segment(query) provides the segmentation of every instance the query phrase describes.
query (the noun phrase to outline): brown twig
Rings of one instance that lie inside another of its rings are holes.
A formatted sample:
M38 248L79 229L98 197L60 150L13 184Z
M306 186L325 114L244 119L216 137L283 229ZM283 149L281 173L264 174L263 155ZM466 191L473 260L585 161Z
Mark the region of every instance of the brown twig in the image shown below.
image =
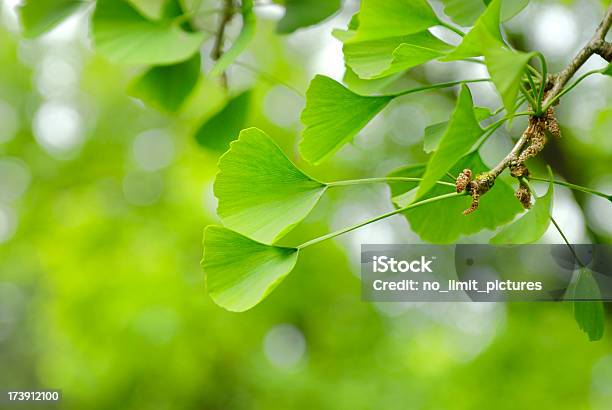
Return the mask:
M552 105L538 117L534 115L530 117L528 126L510 152L494 167L490 171L479 174L464 188L458 181L457 188L459 193L464 189L473 196L472 206L465 211L466 214L474 211L478 206L478 199L487 192L493 184L495 180L506 168L510 168L513 176L519 178L527 176L528 171L524 164L526 160L538 154L543 148L546 141L546 134L553 134L556 138L560 136L559 128L555 118ZM592 55L597 54L608 61L612 61L612 44L605 41L605 37L612 24L612 2L608 8L604 17L598 26L595 33L586 45L582 48L565 69L558 73L547 77L546 94L541 106L548 107L550 102L558 103L558 95L562 92L563 88L578 70Z
M217 32L215 37L215 41L211 53L211 58L216 61L223 55L223 49L225 34L226 27L232 19L234 15L235 11L233 4L233 0L224 0L224 7L222 11L221 18ZM224 71L221 75L221 79L223 84L227 89L227 75Z

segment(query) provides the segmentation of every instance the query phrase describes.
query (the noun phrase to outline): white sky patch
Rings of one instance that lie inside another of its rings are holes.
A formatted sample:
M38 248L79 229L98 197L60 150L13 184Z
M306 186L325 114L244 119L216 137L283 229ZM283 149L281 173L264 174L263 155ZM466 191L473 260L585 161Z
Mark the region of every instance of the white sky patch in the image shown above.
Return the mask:
M538 5L537 16L537 24L530 25L533 41L536 49L553 58L561 58L575 49L578 32L578 29L575 18L571 10L565 6L558 4L548 4L544 5Z
M264 353L269 362L274 366L285 369L289 369L294 367L299 364L304 357L306 352L306 342L303 334L296 326L289 324L279 324L271 328L265 336L263 344Z
M431 124L431 120L428 112L426 108L419 104L407 103L401 104L394 104L389 111L385 115L392 140L401 145L409 146L418 143L423 137L425 127ZM407 120L411 124L407 128Z
M0 23L9 30L16 33L19 29L19 21L16 8L22 3L22 0L0 0Z
M218 199L214 196L214 186L213 181L208 181L204 186L202 190L202 206L205 211L207 216L213 218L218 221L220 220L217 214Z
M80 147L84 139L83 121L78 111L70 104L50 101L42 104L36 113L34 118L33 127L34 134L37 141L44 149L52 155L61 157Z
M78 73L76 69L69 60L57 54L49 53L44 57L39 66L36 78L36 84L40 94L49 99L72 95L76 90L78 86Z
M136 136L132 145L132 154L135 161L142 170L149 171L154 171L162 169L166 167L172 163L175 153L175 149L173 139L169 136L167 132L163 130L156 129L146 131Z
M600 234L612 236L612 206L610 206L610 201L600 197L589 195L586 201L586 210L589 220L589 225L591 229ZM612 183L609 181L612 179L612 175L607 175L602 177L602 182L593 184L593 188L605 193L612 193Z
M583 213L568 189L555 185L554 192L552 215L555 220L559 225L570 243L591 243L586 230L586 225ZM555 243L560 244L565 243L555 226L551 223L548 229L540 241L542 243Z
M275 85L266 94L264 98L263 111L269 121L278 126L283 128L290 129L294 128L299 125L299 117L304 105L304 101L292 91L281 85Z

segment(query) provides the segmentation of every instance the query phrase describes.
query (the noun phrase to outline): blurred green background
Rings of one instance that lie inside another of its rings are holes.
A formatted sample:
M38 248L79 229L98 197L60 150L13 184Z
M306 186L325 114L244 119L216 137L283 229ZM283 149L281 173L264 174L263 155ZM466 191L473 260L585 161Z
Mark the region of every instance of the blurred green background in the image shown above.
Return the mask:
M229 90L224 90L217 80L203 78L180 115L164 115L127 96L126 87L143 68L114 66L95 55L88 37L87 9L37 40L21 39L14 9L18 2L5 0L0 7L0 388L23 390L35 388L62 388L65 409L518 409L610 409L612 400L612 338L591 344L573 321L570 304L364 303L360 299L358 246L362 243L411 243L419 240L402 217L395 217L308 250L287 280L260 305L243 314L229 313L213 304L207 295L200 266L202 229L217 221L212 187L219 151L200 146L193 133L232 96L252 89L247 125L266 130L298 164L316 177L335 179L380 176L398 166L425 160L420 141L424 126L446 119L453 107L454 90L397 99L347 147L320 167L310 167L296 156L303 97L280 83L288 83L303 93L313 75L320 72L341 80L344 73L340 43L330 35L332 27L345 27L358 3L347 0L341 13L321 25L280 38L273 30L283 11L274 5L256 7L259 23L256 40L229 73ZM612 81L593 75L564 100L557 114L565 137L549 145L543 155L561 179L612 192ZM534 1L506 26L515 47L542 51L558 71L592 33L602 13L604 2L582 0L573 2ZM326 195L313 214L285 240L293 244L391 209L386 187L358 187ZM606 200L557 188L554 215L573 243L608 242L612 241L612 208ZM398 90L417 84L482 76L484 68L470 63L430 63L388 83L350 81L355 89L371 92ZM491 164L506 153L524 124L517 120L511 130L502 130L487 143L485 159ZM500 104L490 85L471 85L477 105L496 107ZM492 232L483 232L462 241L484 243ZM541 242L561 243L561 238L551 229ZM604 66L595 56L583 70ZM231 26L230 38L239 30Z

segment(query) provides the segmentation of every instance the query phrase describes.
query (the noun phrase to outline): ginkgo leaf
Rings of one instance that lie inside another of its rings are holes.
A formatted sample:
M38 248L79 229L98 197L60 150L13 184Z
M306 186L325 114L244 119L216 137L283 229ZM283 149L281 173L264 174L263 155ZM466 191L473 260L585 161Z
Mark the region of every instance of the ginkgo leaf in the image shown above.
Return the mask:
M571 298L573 301L574 317L580 329L588 335L590 341L600 340L603 336L605 324L604 321L604 308L601 299L601 292L592 272L587 267L582 267L579 272L575 283L571 285L572 289Z
M337 12L341 5L341 0L284 0L285 13L282 19L278 23L276 29L278 33L286 34L291 33L300 28L307 27L318 23L328 18Z
M490 190L482 197L477 211L467 215L463 215L463 211L469 207L471 202L471 196L460 196L431 203L403 212L413 230L424 241L432 243L454 243L461 235L472 235L484 229L492 230L511 221L523 209L514 196L512 188L502 180L498 179ZM489 169L476 151L463 158L448 171L455 176L464 169L469 168L475 173L487 171ZM397 207L404 207L413 202L414 193L409 190L415 188L415 183L394 183L389 184L392 190L393 201ZM388 176L421 177L424 171L424 165L416 165L409 167L403 167L393 172ZM437 184L421 199L425 199L453 192L453 187Z
M489 241L493 244L523 244L537 241L546 231L550 223L550 215L553 199L553 177L552 172L549 167L549 176L550 180L548 189L545 195L537 198L535 204L520 218L512 223L505 227Z
M228 310L238 312L246 311L256 305L278 286L283 279L289 274L296 264L298 253L297 249L265 245L225 228L218 226L209 226L205 229L203 244L204 248L202 267L206 276L206 285L209 294L216 304Z
M205 32L187 32L171 19L155 20L149 20L142 15L125 0L104 0L98 2L93 16L92 25L93 38L96 46L96 51L112 62L127 64L160 65L174 64L186 60L198 52L201 44L205 37Z
M423 148L426 153L430 153L434 151L438 148L439 143L448 127L449 121L444 121L437 123L433 124L426 127L424 131L423 142Z
M344 44L343 49L346 63L361 78L368 79L384 77L419 65L442 56L449 52L453 47L434 36L428 31L423 31L411 35L358 42L348 41Z
M456 106L453 112L448 126L441 139L437 149L428 162L427 168L423 176L423 180L419 186L415 199L419 199L431 189L435 184L455 163L469 152L472 146L483 133L474 112L474 108L470 91L465 84L461 87Z
M376 94L380 94L392 84L401 77L402 73L397 73L390 76L373 79L362 79L353 72L350 67L346 66L346 70L343 79L343 83L352 91L358 94L365 95Z
M493 82L501 96L505 108L508 115L513 113L523 73L529 61L536 53L524 53L510 50L504 47L498 47L492 45L487 47L484 53L486 66Z
M444 6L444 13L448 16L455 22L465 27L471 26L474 22L485 10L487 1L479 0L442 0ZM501 2L501 19L505 21L510 19L520 12L529 2L529 0L505 0Z
M158 19L162 16L169 3L173 3L180 0L128 0L142 15L148 18L153 20Z
M134 97L142 100L147 104L159 109L171 112L177 111L191 92L197 83L200 76L200 56L198 53L188 60L173 65L159 66L152 67L143 74L135 79L130 85L127 92Z
M217 151L223 152L228 149L230 142L236 139L240 132L245 126L250 107L252 91L248 90L230 99L222 109L204 122L196 132L195 137L198 143L203 147Z
M225 71L248 46L254 37L256 28L256 17L253 11L253 0L242 0L241 12L242 18L242 28L240 33L230 48L230 49L223 53L221 57L216 62L210 73L211 76L219 75Z
M430 125L425 128L424 133L423 140L424 144L423 148L426 153L430 153L436 150L443 135L447 127L448 127L449 121L444 121ZM491 111L487 108L481 107L474 107L474 111L477 121L482 121L492 115Z
M76 10L85 3L83 0L26 0L18 9L24 37L29 38L34 38L50 30L56 26L69 16Z
M444 7L444 13L456 23L466 27L471 26L478 17L483 13L486 8L486 5L483 0L442 0Z
M359 16L359 26L354 37L351 41L362 41L373 40L391 37L397 37L420 32L430 27L441 24L430 5L426 0L362 0Z
M351 91L329 77L318 75L312 80L306 95L306 105L301 115L302 122L305 126L299 147L302 157L310 163L317 164L333 154L356 135L366 124L390 102L393 97L389 96L361 96Z
M486 48L490 46L491 39L500 44L504 43L500 31L500 14L501 0L493 0L488 6L486 10L477 20L474 26L463 38L459 45L445 57L442 58L441 61L448 61L459 60L471 57L475 57L483 55Z
M214 184L214 192L219 201L217 213L227 227L256 240L271 244L285 234L308 215L326 189L326 185L311 178L299 170L284 154L269 136L257 128L249 128L241 132L239 138L230 145L230 149L219 159L219 171Z

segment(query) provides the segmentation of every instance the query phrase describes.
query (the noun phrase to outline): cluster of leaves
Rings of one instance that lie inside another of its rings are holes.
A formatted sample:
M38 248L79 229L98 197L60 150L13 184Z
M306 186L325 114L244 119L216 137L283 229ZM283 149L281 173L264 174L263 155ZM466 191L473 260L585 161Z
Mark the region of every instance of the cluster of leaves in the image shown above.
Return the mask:
M219 171L214 188L219 202L218 213L225 227L211 226L205 230L203 266L210 295L220 306L233 311L244 311L256 305L271 292L294 267L300 252L306 247L395 214L404 214L414 232L430 243L452 243L462 236L503 227L490 241L497 244L527 243L537 241L549 227L554 183L550 174L548 191L527 212L514 197L512 186L499 178L481 200L477 212L464 216L461 212L471 205L471 197L455 190L454 178L466 168L477 174L488 170L479 153L480 147L498 128L519 115L540 116L556 101L545 101L548 73L544 57L539 52L521 53L506 43L500 25L521 11L529 0L443 0L445 13L452 23L438 16L426 0L362 0L360 11L351 20L347 28L333 33L342 43L348 76L367 81L391 78L430 61L466 61L485 65L491 78L469 79L423 86L388 95L362 95L328 77L317 75L309 86L301 118L304 128L299 146L301 158L316 166L336 153L393 100L402 96L455 86L459 87L456 105L448 121L431 125L425 132L423 145L430 158L426 164L408 164L385 176L365 180L322 182L310 177L296 167L266 133L256 128L244 129L219 161ZM202 75L200 48L215 31L198 26L196 16L201 10L191 10L180 0L97 0L92 17L92 34L97 52L113 62L146 66L145 71L132 82L128 92L160 110L177 113ZM388 182L396 210L293 247L281 247L275 243L307 216L325 192L348 184ZM40 35L89 2L73 0L29 0L20 9L25 36L32 37ZM226 142L208 139L208 135L219 130L233 138L242 127L250 96L248 91L229 100L226 106L215 116L202 124L195 137L202 145L222 151ZM321 21L339 10L341 0L283 0L286 14L278 23L277 31L284 34ZM238 8L242 19L242 30L231 46L219 56L209 75L222 74L240 56L254 36L256 21L253 0L243 0ZM503 104L494 112L474 105L468 83L491 81ZM575 317L594 339L603 323L599 314L584 313L586 305L580 304ZM435 35L431 28L446 30L458 37L455 45ZM589 312L600 312L600 302L587 302ZM472 27L466 34L454 24ZM516 112L523 104L528 104L528 111ZM596 72L610 75L609 67ZM563 91L569 91L580 79Z
M194 2L187 0L25 0L19 9L24 38L35 38L51 30L73 14L89 12L94 8L91 18L92 36L96 52L113 63L143 67L142 72L134 78L127 91L130 95L139 99L149 106L170 114L178 114L197 89L198 84L204 75L212 77L221 75L247 48L255 35L256 23L253 0L218 0L207 2ZM224 106L210 118L206 118L194 132L196 140L205 148L223 152L245 124L251 94L247 91L227 98ZM277 23L276 32L284 35L320 22L335 14L341 6L340 0L279 0L274 1L285 8L285 15ZM242 26L240 34L215 62L209 73L203 73L202 61L207 58L200 52L204 43L213 40L218 29L215 17L225 12L240 15Z
M402 213L423 240L434 243L451 243L461 236L505 225L490 241L495 244L521 244L537 241L547 229L551 220L553 177L550 172L547 194L536 198L535 204L519 218L510 223L523 209L506 182L498 180L483 199L477 212L463 217L461 211L469 205L470 199L453 191L443 179L448 175L456 176L466 167L476 173L489 170L478 153L482 144L500 125L518 115L542 115L548 108L544 102L547 73L546 62L540 53L519 53L505 43L500 28L501 20L518 12L527 2L504 2L511 8L502 8L502 1L494 0L485 8L478 0L472 5L482 8L482 14L469 13L456 2L446 1L446 12L460 24L473 23L472 28L455 47L433 35L429 29L437 25L459 32L453 26L440 20L425 0L376 2L364 0L360 12L353 17L347 30L335 30L334 35L342 41L345 61L349 70L362 79L369 80L389 77L431 60L451 61L481 58L475 62L485 64L503 104L495 113L474 105L467 83L489 79L462 80L455 108L449 120L427 127L424 138L424 150L432 154L427 164L407 165L380 179L388 181L396 211L291 248L276 246L275 242L307 216L325 190L347 184L353 181L320 182L304 174L289 160L263 131L256 129L244 130L219 162L220 172L215 183L215 193L219 201L218 213L226 227L211 226L205 231L203 267L206 273L209 293L216 303L230 310L240 311L251 308L269 294L293 268L303 248L396 213ZM392 95L365 96L356 93L330 78L319 75L312 80L306 96L306 106L301 117L305 127L299 147L302 158L315 165L329 158L349 141L393 99L408 94L457 85L453 82L421 87ZM602 302L576 302L576 319L592 340L600 338L603 327ZM527 100L532 110L521 114L515 111ZM529 61L539 57L539 69L532 67ZM503 118L493 122L496 114L506 111ZM579 278L588 277L588 270L582 269ZM487 119L489 126L480 126Z

